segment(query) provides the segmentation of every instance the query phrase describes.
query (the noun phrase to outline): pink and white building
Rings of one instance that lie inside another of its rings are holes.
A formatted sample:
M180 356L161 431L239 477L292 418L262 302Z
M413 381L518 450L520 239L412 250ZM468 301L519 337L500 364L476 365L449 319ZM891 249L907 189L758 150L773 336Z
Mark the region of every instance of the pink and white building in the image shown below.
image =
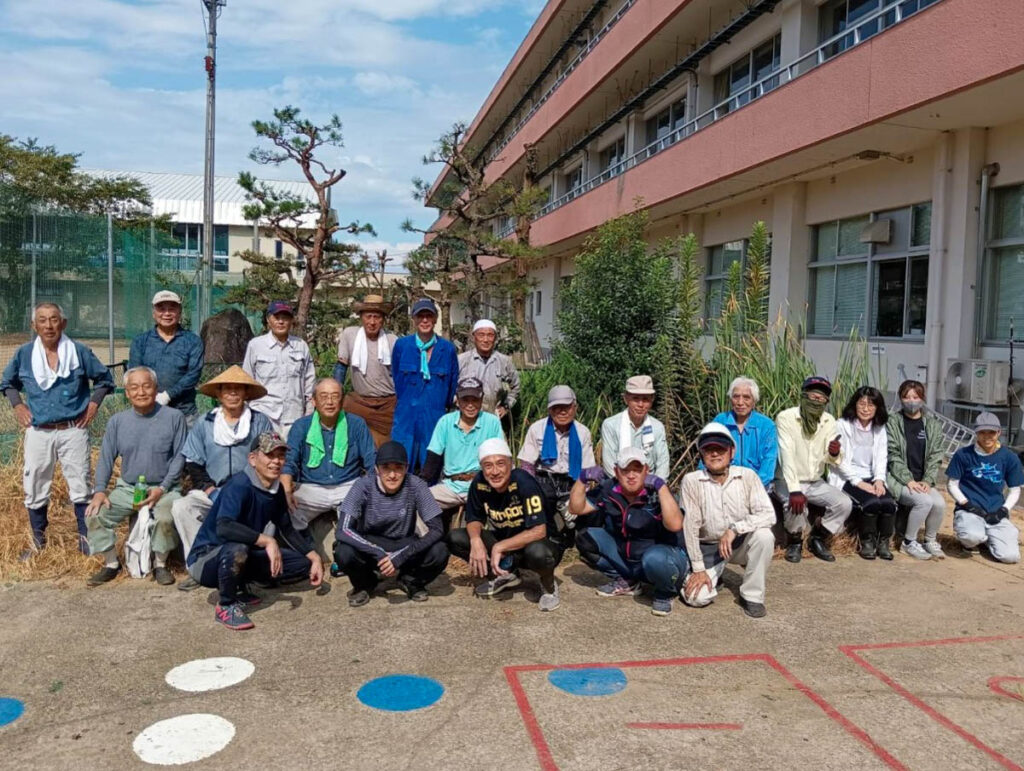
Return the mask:
M633 209L638 198L650 215L650 240L693 232L702 244L707 309L715 312L730 263L743 260L752 222L763 219L772 235L771 310L806 320L808 350L825 373L832 373L842 344L853 327L871 342L890 390L899 383L898 367L929 385L929 400L940 399L948 360L962 358L1006 359L1011 318L1024 338L1024 4L1016 0L549 0L472 123L467 143L486 154L488 178L522 176L525 146L534 145L548 202L532 224L531 241L545 250L528 309L544 347L556 336L560 288L571 279L579 246L602 222ZM509 223L495 222L496 233L512 235Z

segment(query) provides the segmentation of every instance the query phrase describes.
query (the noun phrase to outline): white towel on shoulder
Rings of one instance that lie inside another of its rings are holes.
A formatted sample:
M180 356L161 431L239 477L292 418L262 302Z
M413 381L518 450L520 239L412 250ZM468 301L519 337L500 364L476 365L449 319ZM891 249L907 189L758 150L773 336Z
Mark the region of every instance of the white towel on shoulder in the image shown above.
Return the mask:
M368 353L368 342L365 330L361 327L356 334L351 359L351 366L359 370L365 376L367 371ZM382 329L377 336L377 359L384 367L391 367L391 352L387 332Z
M215 416L214 420L213 439L218 446L229 447L239 444L249 437L252 411L246 405L241 416L234 427L229 425L223 413L223 408L218 407L214 410Z
M57 347L58 360L56 370L51 369L48 364L45 350L41 338L37 336L33 345L31 360L33 375L40 388L45 391L52 387L58 379L67 378L72 370L78 367L80 363L76 347L72 341L67 336L62 334Z

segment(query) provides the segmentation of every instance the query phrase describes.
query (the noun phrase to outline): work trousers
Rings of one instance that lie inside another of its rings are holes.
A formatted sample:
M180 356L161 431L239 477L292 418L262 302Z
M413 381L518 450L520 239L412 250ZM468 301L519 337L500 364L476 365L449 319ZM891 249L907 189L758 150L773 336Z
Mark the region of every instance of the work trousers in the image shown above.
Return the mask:
M214 490L209 497L202 490L191 490L188 494L174 501L171 507L171 512L174 525L182 545L183 553L186 558L206 516L212 507L219 490Z
M645 550L640 560L626 560L619 551L619 543L608 531L600 527L589 527L581 531L577 540L581 555L587 563L611 579L622 578L631 583L643 581L652 585L655 599L670 599L678 593L689 565L684 549L664 544L653 544Z
M338 509L357 480L355 479L336 485L322 485L305 482L297 485L294 490L293 495L296 507L295 511L291 513L292 524L298 530L305 530L315 519L324 514L332 514L336 518Z
M983 517L962 509L956 509L953 524L954 533L961 544L968 548L975 548L985 542L993 559L1006 563L1016 563L1020 561L1019 529L1006 517L994 525L988 525Z
M444 541L438 541L426 549L406 560L398 570L398 578L416 588L424 588L445 571L449 558L449 551ZM377 565L378 559L372 555L362 552L343 542L337 542L334 551L334 559L351 582L353 590L372 592L378 583ZM386 541L370 536L363 537L390 551L391 547Z
M69 488L69 497L72 503L87 503L90 497L90 449L87 429L74 427L57 430L30 427L25 431L24 446L24 469L23 478L24 504L29 510L43 508L48 504L56 463L60 462L62 471Z
M312 565L305 555L286 547L281 547L282 571L278 576L271 576L270 561L266 549L236 542L228 542L201 555L188 569L190 576L203 586L219 590L219 605L224 606L236 603L238 591L249 581L264 583L294 580L308 575Z
M822 526L832 534L837 533L843 526L852 511L852 500L840 490L823 480L813 480L801 484L808 503L823 507L825 512L821 519ZM807 506L800 515L792 512L789 505L789 492L784 481L780 479L776 481L776 492L783 504L784 514L783 522L786 531L791 534L800 534L809 526Z
M109 508L103 507L95 514L87 517L88 538L91 554L97 554L113 550L116 541L114 529L133 514L134 487L119 478L113 490L108 493L110 504ZM152 551L159 555L165 555L178 546L179 540L173 520L172 509L173 503L181 497L177 491L167 490L152 509L155 524L152 537Z
M554 590L554 569L562 559L563 550L549 539L545 538L534 542L519 550L505 553L512 561L510 572L523 568L537 573L541 580L542 587L547 591ZM470 555L471 542L468 530L464 528L450 530L446 537L451 554L468 563ZM491 530L482 530L481 538L489 556L497 539Z
M740 596L747 602L764 604L765 596L766 575L774 552L775 538L770 528L759 528L751 532L737 537L733 543L733 551L729 560L719 559L710 565L705 557L706 571L711 579L712 587L706 598L690 601L683 595L683 601L694 607L702 607L711 603L717 595L717 586L727 564L737 564L744 567L743 579L740 588ZM701 544L710 547L715 554L719 551L717 543ZM691 572L688 560L687 571L687 579Z

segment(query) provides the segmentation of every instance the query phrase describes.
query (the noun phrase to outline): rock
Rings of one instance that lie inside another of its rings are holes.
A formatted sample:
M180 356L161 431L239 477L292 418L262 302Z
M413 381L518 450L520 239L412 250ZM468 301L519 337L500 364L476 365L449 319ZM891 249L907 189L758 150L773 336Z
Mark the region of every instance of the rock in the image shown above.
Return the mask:
M243 360L247 345L254 335L245 315L233 307L209 317L203 324L200 335L205 347L205 364L240 364Z

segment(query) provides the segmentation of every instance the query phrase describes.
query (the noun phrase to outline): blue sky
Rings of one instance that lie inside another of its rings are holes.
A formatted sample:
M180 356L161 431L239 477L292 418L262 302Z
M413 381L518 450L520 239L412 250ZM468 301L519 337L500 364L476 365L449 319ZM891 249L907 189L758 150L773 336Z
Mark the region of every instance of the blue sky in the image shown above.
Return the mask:
M343 221L357 219L374 224L380 238L365 240L370 248L388 247L393 255L409 250L416 240L398 228L406 216L425 228L433 215L410 198L412 176L435 177L436 168L422 166L421 159L441 132L457 120L471 120L544 4L543 0L229 0L219 20L216 172L232 176L253 166L246 156L255 142L249 123L256 118L270 118L273 107L294 104L315 121L337 112L344 123L345 147L328 160L348 170L333 199ZM0 0L0 133L38 140L80 154L83 167L129 170L202 172L205 83L202 62L206 47L199 0ZM298 179L293 169L286 166L258 171L267 178Z

